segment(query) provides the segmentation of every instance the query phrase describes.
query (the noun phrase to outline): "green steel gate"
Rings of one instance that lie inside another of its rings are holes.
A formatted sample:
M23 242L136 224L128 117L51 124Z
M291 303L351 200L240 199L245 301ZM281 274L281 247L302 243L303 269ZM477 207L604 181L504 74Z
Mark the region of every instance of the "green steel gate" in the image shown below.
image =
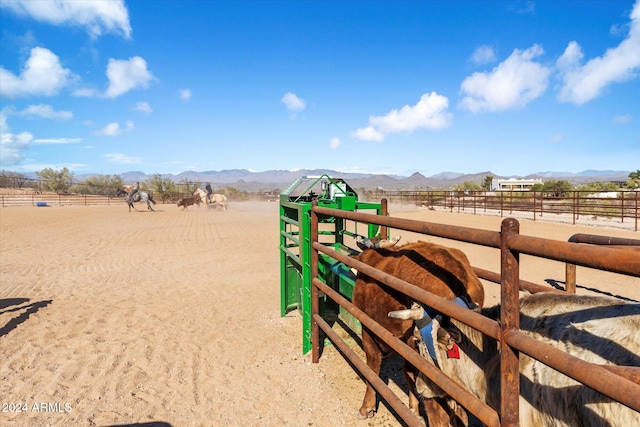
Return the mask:
M296 308L301 314L303 322L303 353L307 353L311 348L311 218L310 213L314 200L320 206L335 209L354 211L373 210L379 215L384 214L382 204L360 202L356 193L343 179L333 178L327 175L304 177L296 180L280 194L280 244L281 296L281 316ZM319 232L320 243L331 246L334 250L349 254L358 254L358 251L345 244L345 236L364 235L371 238L377 234L380 226L368 223L365 232L359 232L355 223L348 224L345 219L329 216L319 218ZM320 254L319 264L319 278L351 300L355 278L350 268L330 257ZM329 301L325 301L320 308L321 314L329 316L335 314L355 331L359 331L360 327L359 322L340 307Z

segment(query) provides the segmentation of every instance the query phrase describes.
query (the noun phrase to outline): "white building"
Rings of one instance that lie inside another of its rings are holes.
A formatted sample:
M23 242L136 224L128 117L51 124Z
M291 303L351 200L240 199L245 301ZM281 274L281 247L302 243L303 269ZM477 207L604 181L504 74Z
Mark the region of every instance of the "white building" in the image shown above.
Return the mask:
M542 179L515 179L517 178L501 179L493 178L491 185L491 191L529 191L534 184L543 184Z

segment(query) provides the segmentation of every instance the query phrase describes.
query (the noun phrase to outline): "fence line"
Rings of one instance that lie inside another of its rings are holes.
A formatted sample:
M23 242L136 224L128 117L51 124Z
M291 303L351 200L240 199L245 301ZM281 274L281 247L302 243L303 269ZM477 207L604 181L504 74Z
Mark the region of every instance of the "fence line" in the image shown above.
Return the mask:
M0 195L0 207L19 206L53 206L76 205L107 205L123 203L123 199L105 196L95 195L67 195L45 194L32 194Z
M532 220L542 219L545 214L570 214L574 225L581 218L607 218L619 220L620 223L631 222L635 231L638 231L640 212L640 191L626 190L602 194L608 197L600 197L592 191L585 191L573 190L559 194L551 195L547 192L531 191L504 191L498 192L478 191L390 191L383 194L391 203L410 204L417 207L442 208L451 211L479 214L494 211L499 212L501 217L509 216L516 212L530 213Z

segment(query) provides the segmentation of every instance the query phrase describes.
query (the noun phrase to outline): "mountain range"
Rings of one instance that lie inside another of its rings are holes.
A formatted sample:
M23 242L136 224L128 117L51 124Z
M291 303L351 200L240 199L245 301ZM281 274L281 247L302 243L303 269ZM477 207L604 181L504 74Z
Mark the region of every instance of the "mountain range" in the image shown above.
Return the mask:
M486 176L492 176L498 178L521 178L530 179L539 178L544 181L552 179L565 180L577 185L594 182L623 181L628 181L629 171L599 170L587 170L577 173L547 171L524 176L500 176L489 171L471 174L452 172L443 172L427 177L417 172L408 177L404 176L360 173L346 173L325 169L279 170L271 170L260 172L255 172L244 169L199 172L193 171L187 171L176 174L160 174L164 178L168 178L177 183L186 181L203 182L211 182L214 188L225 186L233 187L241 191L256 192L278 192L286 187L295 180L304 176L317 176L325 174L333 177L345 179L352 188L395 190L402 190L449 189L466 181L482 184ZM144 181L153 176L137 171L130 171L119 175L126 182ZM79 174L74 177L74 181L81 181L97 174Z

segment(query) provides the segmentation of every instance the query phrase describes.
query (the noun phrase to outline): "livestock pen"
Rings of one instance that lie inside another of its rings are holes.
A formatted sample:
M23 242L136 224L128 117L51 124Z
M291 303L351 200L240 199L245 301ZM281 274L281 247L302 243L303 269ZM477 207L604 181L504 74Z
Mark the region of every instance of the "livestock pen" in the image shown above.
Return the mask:
M327 297L354 317L488 426L513 426L519 423L518 401L520 393L518 354L522 352L538 360L595 390L635 410L640 412L640 385L625 368L587 363L527 336L519 330L519 290L558 292L565 292L547 286L520 280L520 255L523 254L633 277L640 277L640 257L638 251L539 238L519 234L519 222L512 218L503 219L500 231L490 231L339 210L314 205L311 211L311 260L312 362L319 363L321 339L320 330L328 338L408 425L423 425L421 421L335 332L322 314L323 300ZM493 409L444 375L408 346L394 337L351 303L348 297L323 281L318 273L320 254L364 273L426 305L467 324L498 341L501 355L501 399L499 411ZM457 305L351 258L343 251L337 251L330 245L319 241L318 223L329 217L402 230L500 249L500 273L493 272L477 267L473 267L480 278L500 284L501 306L501 322L494 322L471 311L461 310Z

